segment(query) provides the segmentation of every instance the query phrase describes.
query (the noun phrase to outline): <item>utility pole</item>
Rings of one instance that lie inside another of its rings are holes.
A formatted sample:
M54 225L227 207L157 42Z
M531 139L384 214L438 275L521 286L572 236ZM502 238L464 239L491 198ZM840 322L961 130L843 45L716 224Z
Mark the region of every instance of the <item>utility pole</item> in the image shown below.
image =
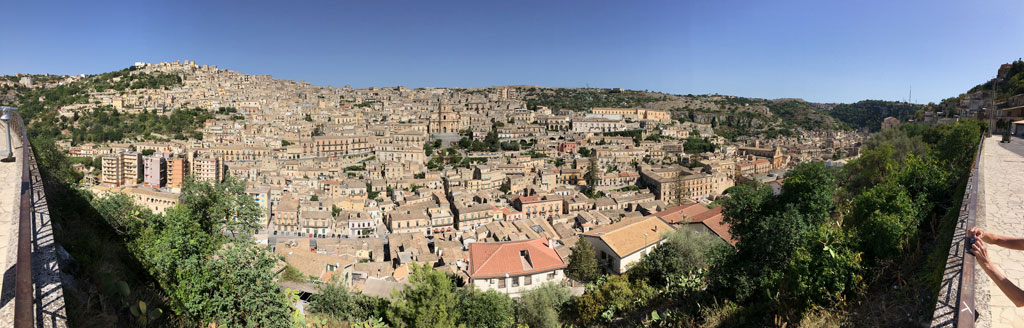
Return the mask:
M990 109L988 114L989 128L986 134L988 138L991 137L995 128L995 113L997 109L996 104L996 84L1000 81L998 76L993 80L992 87L991 104Z

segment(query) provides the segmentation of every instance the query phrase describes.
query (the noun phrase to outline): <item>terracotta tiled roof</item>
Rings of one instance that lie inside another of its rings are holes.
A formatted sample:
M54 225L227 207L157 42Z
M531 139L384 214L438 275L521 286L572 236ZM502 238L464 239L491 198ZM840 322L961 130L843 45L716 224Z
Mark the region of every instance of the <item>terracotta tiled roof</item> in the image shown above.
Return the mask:
M595 229L583 234L586 236L599 238L607 244L620 258L625 257L648 246L652 245L660 241L665 233L675 230L670 225L658 217L650 216L637 218L628 218L616 223Z
M519 196L518 198L520 202L525 203L538 201L539 199L540 198L535 195L531 195L533 196Z
M723 207L719 206L711 209L708 209L704 211L689 217L689 222L693 223L700 222L717 217L721 219L722 215L722 211Z
M682 205L678 205L653 214L653 216L658 217L667 222L672 224L685 223L690 222L690 218L705 212L709 210L701 204L684 204Z
M567 265L549 245L547 239L534 239L530 240L490 243L469 243L470 265L470 277L477 278L502 277L507 273L512 276L542 272L565 268ZM524 250L527 257L522 256Z
M723 217L721 213L721 206L717 207L718 211L717 215L710 215L707 217L695 222L699 222L704 225L721 238L732 245L735 246L737 242L731 235L729 232L729 225L722 221Z

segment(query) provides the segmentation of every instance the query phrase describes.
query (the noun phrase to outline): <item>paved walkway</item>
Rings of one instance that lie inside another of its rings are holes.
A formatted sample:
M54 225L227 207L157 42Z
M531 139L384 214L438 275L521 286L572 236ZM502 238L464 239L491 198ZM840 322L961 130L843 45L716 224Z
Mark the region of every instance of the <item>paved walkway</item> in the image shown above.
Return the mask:
M1003 235L1024 237L1024 139L1016 138L1009 144L999 142L1000 136L994 136L986 139L980 160L979 201L978 226L985 231ZM1017 308L998 288L980 268L976 268L976 303L979 312L978 327L1024 327L1024 308ZM994 263L1008 278L1018 286L1024 286L1024 251L1016 251L990 245L988 252Z
M2 273L2 292L0 292L0 324L9 327L13 324L15 273L15 266L17 254L17 239L22 180L23 162L21 145L20 132L16 128L12 133L12 142L17 161L10 163L0 163L0 273ZM6 130L0 123L0 146L6 150Z

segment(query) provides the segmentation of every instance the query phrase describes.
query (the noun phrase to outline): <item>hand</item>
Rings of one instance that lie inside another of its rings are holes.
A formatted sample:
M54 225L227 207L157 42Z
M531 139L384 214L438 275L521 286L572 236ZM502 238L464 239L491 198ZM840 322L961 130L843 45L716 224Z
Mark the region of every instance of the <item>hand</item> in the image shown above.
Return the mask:
M979 265L983 267L988 267L990 264L990 260L987 254L987 248L982 240L978 239L971 245L973 254L975 257Z
M977 227L972 227L974 228L969 229L968 234L975 236L976 239L982 240L986 242L987 243L992 243L993 241L990 234L982 231L981 229Z

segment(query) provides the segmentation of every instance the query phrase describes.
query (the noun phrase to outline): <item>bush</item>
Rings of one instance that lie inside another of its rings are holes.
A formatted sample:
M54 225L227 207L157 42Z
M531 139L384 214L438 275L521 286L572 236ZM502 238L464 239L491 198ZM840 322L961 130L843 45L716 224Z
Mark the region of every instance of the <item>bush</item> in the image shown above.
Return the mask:
M533 328L537 328L560 327L559 320L559 310L570 298L570 294L568 290L553 283L549 282L539 287L524 293L516 304L517 322Z
M902 185L892 182L887 182L876 186L855 198L849 224L854 228L867 258L874 260L886 260L902 254L905 245L916 236L920 220L917 206L906 190Z
M590 326L602 323L611 323L613 319L635 310L644 305L655 296L655 290L643 280L631 282L628 276L611 275L599 281L586 293L572 301L576 322L582 326Z
M460 290L458 297L459 324L463 324L467 327L510 327L514 322L514 308L512 299L500 292L493 290L489 290L485 292L478 291L472 287Z
M651 253L644 256L629 272L630 277L634 279L646 279L653 287L661 287L666 285L673 279L678 279L688 274L707 267L710 258L709 253L716 247L727 246L720 238L705 233L701 233L688 228L681 228L665 234L666 240L654 248Z

